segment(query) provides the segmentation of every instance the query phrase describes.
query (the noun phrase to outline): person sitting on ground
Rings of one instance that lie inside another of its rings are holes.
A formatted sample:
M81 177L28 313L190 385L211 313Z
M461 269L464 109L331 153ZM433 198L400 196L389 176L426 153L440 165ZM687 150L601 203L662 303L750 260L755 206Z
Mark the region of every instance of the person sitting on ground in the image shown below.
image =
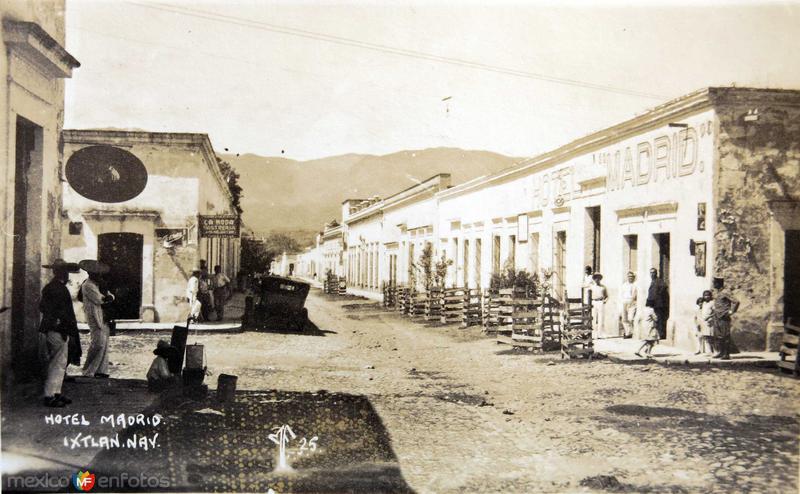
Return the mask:
M658 319L653 307L653 302L648 300L644 309L641 320L645 327L644 328L645 340L641 347L635 354L640 357L652 358L652 350L655 344L659 341L660 337L657 324ZM645 356L641 354L642 350L645 350Z
M170 370L168 362L177 352L176 348L171 345L165 340L159 340L156 349L152 352L156 355L147 373L148 389L152 391L160 391L168 388L178 383L178 376L172 373Z

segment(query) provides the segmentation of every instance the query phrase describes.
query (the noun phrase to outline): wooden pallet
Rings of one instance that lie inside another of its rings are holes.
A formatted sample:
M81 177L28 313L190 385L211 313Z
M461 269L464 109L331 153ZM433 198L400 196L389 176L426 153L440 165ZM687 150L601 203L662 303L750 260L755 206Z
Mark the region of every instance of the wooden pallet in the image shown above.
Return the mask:
M424 317L426 321L438 321L441 316L441 300L443 291L441 287L431 287L428 291L426 298L424 312Z
M511 303L513 296L513 289L500 289L487 291L487 296L485 300L484 325L484 332L491 335L505 335L510 337L512 330L512 325L511 314L513 310Z
M542 302L531 297L531 293L527 293L525 289L515 288L513 291L513 297L511 301L511 322L512 330L511 335L512 345L519 347L526 347L538 352L543 350L543 343L539 310Z
M449 324L460 323L463 317L464 297L465 290L462 288L449 288L442 291L440 299L440 322L443 324Z
M778 365L782 372L792 373L796 377L800 377L800 359L798 359L798 352L800 349L800 326L797 326L791 318L784 325L784 329L781 347L779 353L780 360L778 361Z
M424 317L427 301L427 297L426 293L416 293L411 297L410 310L409 316L413 317Z
M386 283L383 287L383 307L387 309L393 309L397 303L396 296L396 286L390 283Z
M569 298L565 290L565 298L563 314L563 324L560 337L561 353L562 358L586 358L591 359L593 354L591 299L586 304L583 292L579 298Z
M461 323L461 328L466 328L475 325L481 325L483 315L481 289L465 289L464 294L463 309Z
M401 286L403 287L397 287L397 309L401 314L406 315L410 313L410 309L411 293L409 287Z

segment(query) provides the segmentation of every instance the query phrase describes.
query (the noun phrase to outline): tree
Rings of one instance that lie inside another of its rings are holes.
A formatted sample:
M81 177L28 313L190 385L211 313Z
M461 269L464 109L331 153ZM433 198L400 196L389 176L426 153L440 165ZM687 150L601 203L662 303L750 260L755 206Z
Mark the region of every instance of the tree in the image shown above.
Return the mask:
M241 199L243 196L243 189L238 183L240 176L236 171L231 164L217 157L217 164L232 196L233 205L239 215L242 213L241 203Z
M241 254L240 269L245 274L251 274L267 272L272 259L267 252L265 243L259 240L247 238L241 238Z

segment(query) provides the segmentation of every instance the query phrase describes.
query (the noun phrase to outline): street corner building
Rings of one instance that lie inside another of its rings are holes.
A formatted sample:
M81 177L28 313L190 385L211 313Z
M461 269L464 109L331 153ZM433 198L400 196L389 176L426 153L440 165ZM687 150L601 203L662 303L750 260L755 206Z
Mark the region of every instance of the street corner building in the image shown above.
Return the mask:
M137 131L64 130L64 153L63 216L61 226L61 249L66 259L96 258L112 267L106 281L116 296L114 315L117 320L140 320L146 322L185 322L189 309L185 294L188 279L203 259L211 272L216 264L231 277L239 271L239 219L226 181L207 135L190 133L161 133Z
M347 200L342 207L341 244L324 237L306 258L327 267L341 248L349 292L380 299L382 283L406 284L413 276L413 265L427 243L433 247L436 260L443 255L452 262L446 281L447 286L487 288L492 275L511 265L546 278L555 298L580 296L586 265L603 274L609 297L603 323L605 336L619 335L619 292L629 270L636 275L639 310L644 306L650 281L649 270L655 268L670 290L666 341L677 347L693 350L695 301L716 277L724 278L725 289L742 303L733 325L734 343L742 350L776 350L785 319L800 316L800 90L733 88L706 88L668 102L630 120L592 134L488 176L451 187L448 175L438 175L387 199Z
M41 267L59 256L59 239L61 215L61 149L59 144L64 112L64 82L80 64L65 48L64 1L38 2L4 0L0 8L0 156L0 214L2 270L0 277L1 307L10 309L0 313L0 336L2 343L3 381L7 381L13 372L22 375L35 371L38 340L38 300L49 273ZM11 355L15 356L12 367Z

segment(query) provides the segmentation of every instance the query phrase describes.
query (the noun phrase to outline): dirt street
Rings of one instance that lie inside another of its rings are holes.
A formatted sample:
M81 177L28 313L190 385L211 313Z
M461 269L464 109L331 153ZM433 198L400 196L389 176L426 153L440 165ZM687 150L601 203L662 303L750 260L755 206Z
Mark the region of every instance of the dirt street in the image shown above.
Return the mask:
M537 356L513 351L482 336L479 328L432 327L383 310L378 304L364 300L332 298L314 289L306 304L316 328L307 334L257 333L189 335L189 343L205 343L212 383L220 373L237 375L239 390L324 391L365 396L382 421L406 484L416 492L577 492L586 491L655 492L797 492L800 383L773 370L663 367L659 365L624 365L603 361L561 361L558 355ZM111 339L112 377L143 378L151 359L150 353L161 333L122 334ZM319 436L319 445L325 445L325 431L309 431Z

